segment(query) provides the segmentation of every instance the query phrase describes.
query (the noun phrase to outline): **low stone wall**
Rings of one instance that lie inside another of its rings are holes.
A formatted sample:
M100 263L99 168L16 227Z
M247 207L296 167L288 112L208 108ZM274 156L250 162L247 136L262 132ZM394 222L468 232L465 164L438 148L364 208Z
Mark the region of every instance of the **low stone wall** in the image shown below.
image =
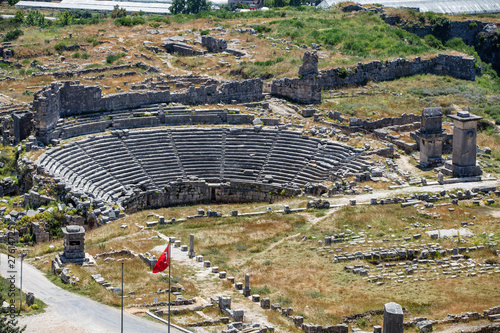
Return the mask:
M148 192L144 192L134 197L130 198L127 203L123 203L124 210L129 213L146 209L157 208L188 204L218 202L223 203L270 202L277 201L287 197L300 194L300 190L296 189L277 187L269 185L246 183L230 182L232 183L210 184L202 180L197 181L189 181L185 182L171 183L165 187L164 191Z

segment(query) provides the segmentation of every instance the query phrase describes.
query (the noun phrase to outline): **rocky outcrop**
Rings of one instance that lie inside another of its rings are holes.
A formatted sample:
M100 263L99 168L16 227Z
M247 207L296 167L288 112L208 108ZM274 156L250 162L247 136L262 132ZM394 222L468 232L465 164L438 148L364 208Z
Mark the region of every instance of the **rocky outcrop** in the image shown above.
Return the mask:
M462 38L465 44L473 46L480 57L482 61L492 64L496 72L500 71L500 41L498 32L498 24L474 20L462 21L447 21L445 20L435 24L423 24L416 22L404 20L397 16L392 16L382 15L382 19L387 23L393 25L397 25L407 31L415 34L422 38L430 34L434 35L442 41L445 42L456 37Z

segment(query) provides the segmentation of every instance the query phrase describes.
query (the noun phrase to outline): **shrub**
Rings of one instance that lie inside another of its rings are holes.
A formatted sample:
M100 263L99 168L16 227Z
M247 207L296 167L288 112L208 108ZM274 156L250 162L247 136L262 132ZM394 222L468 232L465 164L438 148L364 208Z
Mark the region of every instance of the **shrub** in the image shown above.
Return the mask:
M94 38L88 38L87 41L88 42L92 44L94 46L99 45L99 41L98 41Z
M345 78L349 75L349 71L347 69L343 68L339 68L337 73L340 78Z
M266 33L271 31L272 30L271 27L264 25L253 25L252 27L256 32L261 33Z
M209 30L202 30L200 33L200 35L204 36L202 35L208 35L209 34Z
M24 34L22 30L18 29L17 29L7 32L2 40L2 42L7 42L15 40Z
M31 307L31 309L36 310L40 309L38 308L40 307L36 304L32 304Z
M425 42L430 46L439 50L444 49L442 42L433 35L431 34L429 34L424 37Z
M121 17L116 19L115 18L114 24L117 26L132 26L132 19L129 17Z
M106 57L106 62L110 64L117 60L119 58L115 55L111 54Z
M28 14L26 16L24 20L25 25L27 26L31 26L46 27L48 24L45 19L44 15L38 10L37 9L35 10L28 10Z
M126 54L124 52L120 52L116 54L111 54L106 57L106 61L109 65L110 64L122 57L124 57Z
M167 24L169 24L171 23L169 19L167 17L159 15L153 15L155 16L151 16L147 19L150 21L161 23L160 22Z
M122 8L121 8L117 5L116 5L111 13L111 18L118 18L125 17L127 13L126 14L126 9Z
M57 44L54 47L54 48L57 52L61 53L66 50L65 49L66 44L63 42L61 42Z
M134 25L144 24L146 23L145 19L142 17L134 17L132 20L132 25L133 25L136 26Z
M18 23L20 24L24 23L24 20L25 16L23 11L19 10L20 11L17 11L12 19L13 24L14 23Z
M72 54L71 57L74 58L78 58L76 59L81 58L81 54L77 52L77 53Z

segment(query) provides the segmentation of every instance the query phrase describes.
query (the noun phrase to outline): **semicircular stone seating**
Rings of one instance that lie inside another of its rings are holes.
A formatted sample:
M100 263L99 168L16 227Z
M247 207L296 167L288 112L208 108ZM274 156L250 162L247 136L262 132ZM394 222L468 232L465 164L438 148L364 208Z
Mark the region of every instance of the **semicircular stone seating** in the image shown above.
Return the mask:
M233 181L253 183L263 183L280 186L303 186L308 183L322 182L328 180L330 172L345 173L361 172L367 165L361 150L336 142L309 137L293 131L269 129L257 131L249 128L156 128L150 130L132 131L122 135L106 135L90 137L77 141L63 144L44 153L37 162L48 174L62 181L73 190L85 193L92 197L111 202L123 201L136 191L161 190L170 182L182 180L203 179L209 182L222 182Z

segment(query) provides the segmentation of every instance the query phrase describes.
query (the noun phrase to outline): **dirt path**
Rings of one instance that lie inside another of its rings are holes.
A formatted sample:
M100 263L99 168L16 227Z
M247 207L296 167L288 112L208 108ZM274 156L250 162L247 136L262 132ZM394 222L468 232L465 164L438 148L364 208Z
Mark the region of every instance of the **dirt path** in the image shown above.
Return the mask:
M232 309L240 309L244 310L246 322L259 323L262 325L274 326L268 321L266 312L260 307L259 303L254 303L248 298L245 299L242 295L238 297L236 290L230 291L224 291L221 286L222 280L217 282L218 274L211 273L211 268L205 268L203 263L198 262L194 259L190 259L187 252L182 252L180 248L172 247L171 257L173 263L177 262L190 267L195 270L196 283L198 283L200 291L202 291L204 298L222 296L232 296ZM165 240L165 244L154 247L152 251L159 253L163 251L168 243L168 236L158 232L159 237Z

